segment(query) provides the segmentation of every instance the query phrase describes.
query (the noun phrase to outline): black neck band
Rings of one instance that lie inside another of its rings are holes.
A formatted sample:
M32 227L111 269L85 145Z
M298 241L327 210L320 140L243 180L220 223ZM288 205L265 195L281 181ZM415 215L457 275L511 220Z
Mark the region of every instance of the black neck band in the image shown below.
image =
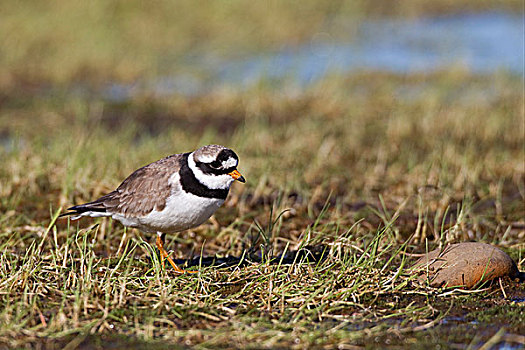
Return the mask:
M212 198L221 199L225 200L228 194L229 189L210 189L200 182L195 176L193 172L189 167L188 160L190 153L185 153L182 158L180 164L181 168L179 173L180 175L180 182L182 187L185 192L191 193L200 197Z

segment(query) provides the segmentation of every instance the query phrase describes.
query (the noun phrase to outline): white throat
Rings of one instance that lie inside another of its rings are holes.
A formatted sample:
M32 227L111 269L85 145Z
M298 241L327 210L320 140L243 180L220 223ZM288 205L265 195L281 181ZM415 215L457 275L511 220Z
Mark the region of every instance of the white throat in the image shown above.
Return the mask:
M211 189L228 189L235 180L228 174L220 175L206 174L201 171L197 166L193 158L193 151L188 157L188 164L190 169L194 174L197 180L208 188Z

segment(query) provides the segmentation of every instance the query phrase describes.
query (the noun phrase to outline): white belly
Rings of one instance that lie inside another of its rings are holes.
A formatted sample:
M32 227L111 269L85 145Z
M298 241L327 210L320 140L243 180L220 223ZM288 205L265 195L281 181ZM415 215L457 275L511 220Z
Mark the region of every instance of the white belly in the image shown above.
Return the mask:
M139 220L141 225L148 229L167 233L180 231L195 227L201 224L210 218L213 214L225 201L220 199L203 198L181 191L178 196L171 196L168 200L165 207L162 211L154 211L143 218Z
M181 231L198 226L210 218L213 214L225 201L221 199L207 198L200 197L181 191L176 194L169 197L163 210L159 211L155 210L145 216L138 218L126 218L119 215L113 215L113 218L120 221L127 226L136 227L147 232L158 232L169 233Z

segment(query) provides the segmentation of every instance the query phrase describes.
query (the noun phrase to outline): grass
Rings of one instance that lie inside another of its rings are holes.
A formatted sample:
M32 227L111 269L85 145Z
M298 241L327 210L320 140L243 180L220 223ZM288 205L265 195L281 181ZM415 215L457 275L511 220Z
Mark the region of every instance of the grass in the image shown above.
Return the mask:
M525 286L506 279L474 291L444 290L429 287L408 269L419 254L448 242L479 241L498 245L512 256L524 271L525 126L522 78L501 73L478 77L455 67L430 74L397 75L372 71L329 77L299 92L276 88L268 81L244 91L215 90L201 96L135 94L131 100L113 101L99 92L106 81L126 82L185 70L180 54L192 48L227 55L238 50L266 50L307 42L316 32L345 33L363 17L380 15L413 16L482 9L521 8L515 1L471 3L441 0L404 2L387 9L379 2L356 2L331 6L312 1L302 2L299 10L293 2L244 3L160 2L146 8L141 2L39 3L10 2L3 7L0 33L7 33L0 64L0 348L152 347L157 349L196 346L202 348L364 348L440 346L462 348L523 343L523 302ZM326 247L326 258L318 262L264 260L239 266L198 266L199 273L179 276L161 268L151 237L107 219L56 220L63 208L94 199L112 190L134 169L170 154L188 151L207 143L225 144L237 151L247 184L235 184L226 202L213 219L195 229L167 237L167 247L175 258L243 256L247 252L265 257L312 247Z
M0 116L3 133L0 273L0 342L10 347L44 344L68 345L122 343L122 334L141 346L198 345L205 348L226 347L319 347L430 342L444 345L454 343L484 342L497 332L490 326L494 319L505 329L503 340L514 342L522 331L522 308L511 300L524 297L524 287L506 280L504 297L498 285L470 294L433 289L415 279L409 269L412 253L421 253L444 242L476 240L496 244L508 251L524 269L523 227L523 118L520 80L501 74L486 79L456 72L424 76L397 77L378 73L327 80L298 97L284 96L265 88L239 95L221 93L194 99L141 97L123 104L61 95L46 99L29 93L8 97ZM61 208L92 199L111 190L133 169L171 153L182 152L213 141L231 146L240 154L240 169L249 182L234 186L224 207L216 215L216 220L179 235L168 236L168 247L178 259L197 255L240 256L246 248L277 254L310 245L326 244L329 257L318 263L271 264L266 262L240 267L201 267L198 274L178 276L161 268L150 237L108 220L54 221ZM462 328L467 314L478 307L481 299L486 307L481 326L453 332L441 321L456 316ZM493 92L478 99L465 99L457 91L484 91L489 85ZM421 88L417 98L398 96L400 88ZM501 319L495 311L499 308L516 316ZM454 311L458 304L467 312Z

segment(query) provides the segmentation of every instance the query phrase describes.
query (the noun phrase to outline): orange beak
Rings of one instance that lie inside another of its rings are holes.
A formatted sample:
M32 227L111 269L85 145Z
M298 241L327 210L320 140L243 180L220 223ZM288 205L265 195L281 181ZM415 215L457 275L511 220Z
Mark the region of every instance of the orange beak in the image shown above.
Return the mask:
M245 183L246 181L244 177L236 170L234 170L227 175L229 175L234 179L242 183Z

